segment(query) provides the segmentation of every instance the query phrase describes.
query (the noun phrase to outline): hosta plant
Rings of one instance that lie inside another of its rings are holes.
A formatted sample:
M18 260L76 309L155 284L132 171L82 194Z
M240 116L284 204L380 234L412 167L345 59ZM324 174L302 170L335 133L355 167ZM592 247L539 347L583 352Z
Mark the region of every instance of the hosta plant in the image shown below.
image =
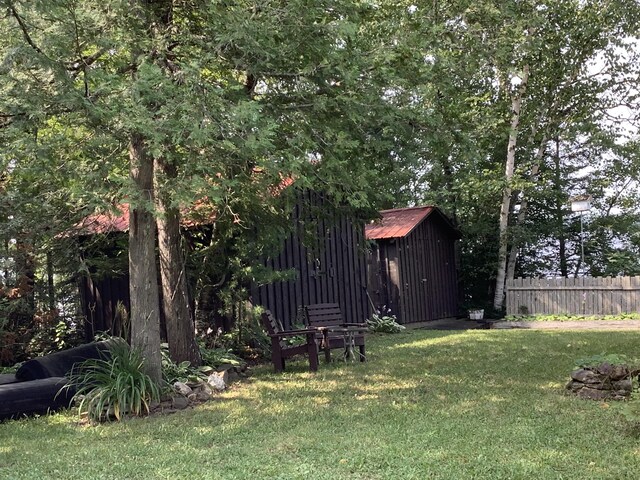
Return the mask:
M377 310L367 322L369 330L373 332L390 333L399 333L407 328L397 322L397 317L385 305L379 310Z

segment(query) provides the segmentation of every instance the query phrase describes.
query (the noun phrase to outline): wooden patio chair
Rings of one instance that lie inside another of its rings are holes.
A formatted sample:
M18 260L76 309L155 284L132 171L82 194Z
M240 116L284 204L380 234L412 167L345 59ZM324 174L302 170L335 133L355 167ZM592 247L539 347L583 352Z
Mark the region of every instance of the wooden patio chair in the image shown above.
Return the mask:
M343 318L339 304L335 303L323 303L319 304L310 304L305 307L308 324L310 328L318 330L320 333L316 336L320 344L320 349L324 351L326 361L330 362L330 350L339 348L344 350L346 359L350 355L356 346L359 350L359 358L363 363L366 359L365 350L365 338L364 333L368 328L366 323L347 323Z
M281 324L272 314L268 309L260 315L262 323L268 334L271 339L272 353L272 359L276 373L284 371L285 367L285 359L290 358L295 355L307 353L309 357L309 361L310 371L317 371L318 367L318 347L316 341L316 336L317 330L313 329L284 330ZM296 345L288 345L284 340L289 337L304 336L306 340L304 344Z

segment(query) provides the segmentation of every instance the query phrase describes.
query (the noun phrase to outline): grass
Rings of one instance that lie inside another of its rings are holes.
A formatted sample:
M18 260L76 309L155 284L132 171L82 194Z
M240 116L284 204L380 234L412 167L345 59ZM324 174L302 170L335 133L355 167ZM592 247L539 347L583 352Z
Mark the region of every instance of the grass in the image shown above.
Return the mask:
M249 382L237 386L205 405L169 416L137 419L94 427L78 425L76 417L69 413L0 424L0 478L15 479L164 479L175 478L224 479L471 479L614 479L637 478L640 462L639 431L621 419L621 405L582 401L562 394L575 360L604 352L637 356L640 332L478 330L465 332L439 331L412 331L390 336L373 335L368 338L369 361L365 364L337 362L322 366L317 374L307 373L304 362L294 362L289 373L273 375L268 366L259 368Z

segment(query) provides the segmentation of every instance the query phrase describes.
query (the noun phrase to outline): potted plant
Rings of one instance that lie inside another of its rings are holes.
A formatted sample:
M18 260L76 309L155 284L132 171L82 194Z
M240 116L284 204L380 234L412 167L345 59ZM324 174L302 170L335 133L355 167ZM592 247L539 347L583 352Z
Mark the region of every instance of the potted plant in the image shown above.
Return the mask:
M471 320L483 320L484 316L484 309L475 308L471 308L468 312L469 318Z

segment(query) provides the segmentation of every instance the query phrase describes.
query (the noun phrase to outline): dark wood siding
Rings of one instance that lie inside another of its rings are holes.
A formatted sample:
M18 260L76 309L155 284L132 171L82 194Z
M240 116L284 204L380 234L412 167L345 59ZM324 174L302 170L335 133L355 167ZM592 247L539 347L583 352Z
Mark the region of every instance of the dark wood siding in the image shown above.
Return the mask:
M285 240L283 249L279 255L265 260L265 265L276 270L293 270L296 278L286 281L275 282L269 285L255 286L252 290L252 300L256 303L270 309L286 328L291 328L295 323L300 322L299 309L305 305L317 303L338 303L347 322L360 322L369 317L370 311L366 290L367 276L363 230L345 219L331 220L325 219L317 221L317 243L307 246L302 240L302 235L292 234Z
M81 307L85 317L85 338L87 342L93 341L95 334L99 332L107 332L111 334L120 334L125 325L122 325L122 318L118 315L117 306L120 301L128 313L130 309L129 296L129 276L93 278L89 275L84 275L79 279Z
M458 287L455 252L456 233L438 213L429 216L404 238L378 240L368 257L369 270L369 293L376 308L381 308L384 304L397 316L399 322L404 324L422 322L455 316L458 312Z
M264 265L276 271L295 271L295 279L251 286L251 301L267 308L288 328L297 323L299 307L316 303L339 303L346 322L361 322L370 316L370 304L367 294L367 264L365 250L364 227L356 227L354 223L344 217L326 218L314 217L315 214L324 214L322 197L307 191L301 193L292 215L292 220L296 225L296 231L285 240L279 254L263 260ZM83 310L89 322L87 333L103 330L113 331L113 321L116 304L121 300L129 310L128 278L105 278L99 282L86 276L79 284L83 301ZM308 235L310 229L314 235Z

